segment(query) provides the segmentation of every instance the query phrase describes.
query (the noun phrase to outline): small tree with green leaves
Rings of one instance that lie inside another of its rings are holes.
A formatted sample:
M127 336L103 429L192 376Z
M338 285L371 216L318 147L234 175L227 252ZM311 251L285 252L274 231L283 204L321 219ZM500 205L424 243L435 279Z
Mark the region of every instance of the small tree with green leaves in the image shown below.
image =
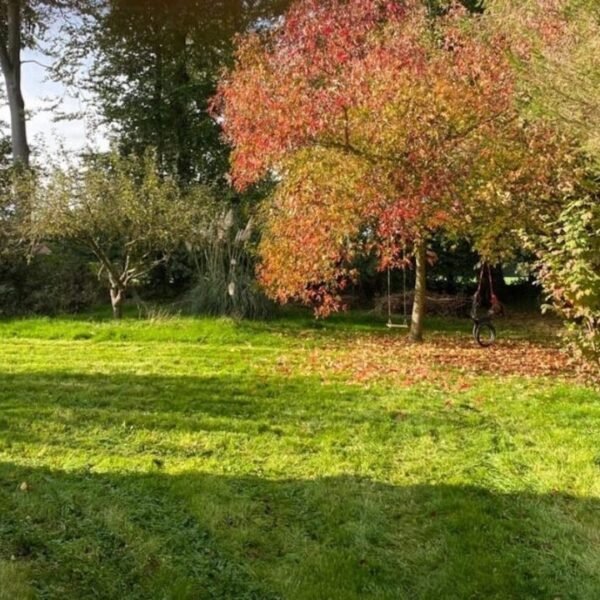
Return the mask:
M162 177L157 170L154 155L146 154L142 159L124 158L114 155L93 161L82 168L57 169L51 176L47 184L38 190L35 196L28 225L28 235L33 240L67 240L77 244L91 253L98 265L98 274L108 282L114 318L120 318L126 294L155 267L166 261L171 253L191 235L193 230L203 222L211 199L210 191L203 187L192 187L182 191L171 177Z

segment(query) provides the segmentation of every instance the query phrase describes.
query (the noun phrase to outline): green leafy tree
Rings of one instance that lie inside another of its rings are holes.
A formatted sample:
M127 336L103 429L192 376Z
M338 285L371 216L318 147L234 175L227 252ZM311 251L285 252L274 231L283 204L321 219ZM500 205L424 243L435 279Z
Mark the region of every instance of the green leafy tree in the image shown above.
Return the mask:
M26 228L29 238L34 241L49 240L71 241L91 253L98 265L98 273L108 284L114 317L119 319L127 292L160 264L204 222L207 206L211 198L207 188L195 187L182 192L173 178L160 176L156 168L155 157L148 153L141 159L123 158L113 155L104 160L97 160L84 167L56 170L48 184L37 190L32 201L31 214Z
M0 139L0 257L9 245L10 233L12 229L12 223L14 215L14 209L10 192L11 174L10 162L11 144L9 137L5 136Z
M553 306L567 321L573 339L584 353L598 359L600 352L600 153L600 4L595 0L555 0L551 2L539 0L489 0L486 18L495 30L501 29L512 39L522 95L529 100L525 107L528 117L550 120L577 143L582 156L578 168L586 184L571 190L556 190L570 200L560 215L544 221L545 231L540 235L529 238L530 247L538 256L539 278Z
M74 93L91 93L100 120L108 126L120 152L141 154L149 147L155 148L161 168L183 181L222 182L227 169L227 148L220 138L219 126L208 114L208 103L214 92L220 71L229 60L235 34L255 24L268 23L281 11L287 0L261 0L250 2L235 0L95 0L89 7L86 20L72 25L72 43L57 42L55 53L58 59L55 76L72 85Z
M600 165L600 3L594 0L489 0L486 4L486 18L494 30L502 30L513 42L515 63L519 68L520 84L523 95L528 100L527 107L529 115L551 119L571 136L576 137L585 151Z
M600 197L588 194L570 202L557 220L549 224L548 233L534 240L533 246L539 257L539 279L546 290L552 306L568 323L569 336L579 350L600 368Z

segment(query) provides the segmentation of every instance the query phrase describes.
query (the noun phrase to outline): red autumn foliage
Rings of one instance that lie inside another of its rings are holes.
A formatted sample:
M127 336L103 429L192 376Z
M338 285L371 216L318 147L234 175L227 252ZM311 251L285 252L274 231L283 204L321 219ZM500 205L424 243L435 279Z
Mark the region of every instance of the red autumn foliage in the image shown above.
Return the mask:
M420 0L301 0L295 3L282 23L267 32L250 34L239 39L235 68L223 78L214 107L232 147L232 179L240 191L270 174L278 184L265 208L260 277L267 291L281 302L293 298L315 305L323 315L340 307L339 289L354 276L352 264L358 254L376 253L383 267L398 260L400 248L440 227L478 238L479 250L492 253L492 246L509 244L503 230L536 216L523 200L534 194L541 203L553 186L558 154L552 132L523 123L518 117L515 82L504 37L478 33L478 21L455 4L445 16L432 20Z

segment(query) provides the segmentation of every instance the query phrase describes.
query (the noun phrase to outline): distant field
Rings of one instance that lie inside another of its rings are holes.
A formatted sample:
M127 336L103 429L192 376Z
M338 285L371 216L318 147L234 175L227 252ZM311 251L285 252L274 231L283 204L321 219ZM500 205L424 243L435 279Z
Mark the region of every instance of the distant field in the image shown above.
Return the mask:
M379 319L363 312L315 324L307 314L298 313L263 322L181 318L111 322L101 314L77 318L0 321L0 599L324 599L600 599L600 394L587 387L557 348L553 323L525 316L499 323L501 343L489 352L472 346L467 320L431 320L426 344L415 348L406 342L403 331L387 331Z

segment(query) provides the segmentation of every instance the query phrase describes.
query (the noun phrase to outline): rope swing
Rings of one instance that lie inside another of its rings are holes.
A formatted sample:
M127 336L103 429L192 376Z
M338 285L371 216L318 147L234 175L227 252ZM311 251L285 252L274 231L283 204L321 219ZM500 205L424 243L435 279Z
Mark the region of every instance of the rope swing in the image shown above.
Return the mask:
M403 278L403 318L402 323L397 324L393 322L392 302L391 285L391 268L388 264L387 273L387 282L388 316L387 327L391 329L394 328L409 328L408 319L407 286L406 266L404 249L403 248L402 259L403 268L402 266Z

